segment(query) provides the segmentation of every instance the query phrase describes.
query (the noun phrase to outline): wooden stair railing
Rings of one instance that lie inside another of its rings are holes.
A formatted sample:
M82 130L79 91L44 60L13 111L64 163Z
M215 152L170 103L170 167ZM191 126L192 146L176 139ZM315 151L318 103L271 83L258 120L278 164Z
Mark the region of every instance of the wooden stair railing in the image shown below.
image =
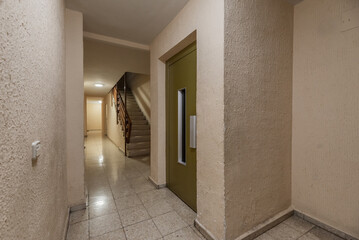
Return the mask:
M120 93L120 88L119 90L118 85L116 85L115 88L116 88L117 98L117 103L118 121L119 121L121 122L124 132L125 141L126 143L130 143L131 132L132 126L132 122L127 110L125 102L122 97Z

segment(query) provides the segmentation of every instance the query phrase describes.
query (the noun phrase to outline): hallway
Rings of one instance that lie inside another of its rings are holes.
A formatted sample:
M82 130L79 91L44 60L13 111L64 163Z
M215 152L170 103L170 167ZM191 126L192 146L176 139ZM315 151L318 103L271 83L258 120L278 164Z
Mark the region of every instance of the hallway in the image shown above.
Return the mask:
M86 181L89 197L87 210L78 211L71 214L67 240L135 240L144 239L148 240L157 239L204 239L201 234L192 226L196 215L191 209L166 188L158 190L147 179L150 170L149 165L149 157L135 158L126 158L107 137L102 137L100 132L90 132L86 140Z
M162 239L167 240L176 239L195 240L206 239L192 226L196 215L192 210L170 191L166 188L158 190L147 179L150 170L149 165L149 157L133 158L126 158L107 137L103 137L101 132L89 132L86 142L86 180L89 197L87 209L71 213L67 240L148 240ZM342 239L294 216L257 238L259 240L285 240L289 239L312 240L339 240Z

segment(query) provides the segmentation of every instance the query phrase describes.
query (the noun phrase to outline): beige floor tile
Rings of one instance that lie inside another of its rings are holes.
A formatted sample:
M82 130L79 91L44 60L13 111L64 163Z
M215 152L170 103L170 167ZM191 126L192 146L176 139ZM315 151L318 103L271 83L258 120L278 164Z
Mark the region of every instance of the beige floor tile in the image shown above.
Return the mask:
M258 237L254 239L256 240L275 240L275 239L266 233L263 234Z
M132 185L132 187L135 191L137 193L145 192L147 191L154 190L156 189L154 185L148 181L145 182L140 184L134 185Z
M302 234L296 230L289 226L285 224L282 223L280 224L266 232L269 235L277 240L291 240L299 238Z
M190 227L197 235L198 236L201 238L199 239L206 240L204 236L196 229L194 225L190 226Z
M82 210L81 210L73 212L70 213L70 217L69 224L72 224L87 220L88 220L88 210L86 209Z
M164 199L170 195L168 192L169 190L165 188L161 189L157 189L149 191L139 193L138 195L142 202L154 202L158 201L162 199Z
M168 235L164 237L164 240L185 240L183 239L190 240L201 240L201 238L189 227L187 227L180 230Z
M115 231L107 233L103 235L92 238L89 239L91 240L126 240L126 239L123 228Z
M302 240L339 240L343 240L343 239L318 227L315 227L311 230L301 238L299 239Z
M128 240L152 240L161 239L162 236L155 225L152 220L147 220L124 228L127 239Z
M89 234L88 227L88 221L83 221L81 222L69 225L69 226L67 234L67 240L88 240L89 237L88 232Z
M187 225L175 211L173 211L163 215L153 218L153 220L156 225L163 236L165 236L169 234L179 230L187 226Z
M194 221L196 218L197 214L189 207L184 203L181 200L181 204L177 204L173 207L177 213L182 219L185 222L189 225L194 225Z
M145 202L144 205L148 212L151 217L155 217L169 212L173 211L173 209L169 203L164 199L162 199L156 202Z
M296 216L293 216L283 222L285 224L293 228L302 234L306 233L307 232L314 227L314 225Z
M113 199L111 199L105 198L108 200L99 200L92 203L90 203L89 210L89 215L91 219L94 218L106 215L117 212L116 206Z
M119 211L120 216L123 226L128 226L145 220L150 219L150 217L145 208L143 205L139 205L137 206L132 208L124 209Z
M129 186L124 187L114 188L113 187L112 191L114 198L117 199L127 196L135 194L135 192L133 188Z
M131 208L140 205L142 205L142 203L137 194L132 194L134 195L130 195L117 199L116 200L116 204L118 211L125 209Z
M102 235L106 233L114 231L119 229L122 228L122 225L119 217L117 213L107 215L95 218L90 220L90 237L94 237Z

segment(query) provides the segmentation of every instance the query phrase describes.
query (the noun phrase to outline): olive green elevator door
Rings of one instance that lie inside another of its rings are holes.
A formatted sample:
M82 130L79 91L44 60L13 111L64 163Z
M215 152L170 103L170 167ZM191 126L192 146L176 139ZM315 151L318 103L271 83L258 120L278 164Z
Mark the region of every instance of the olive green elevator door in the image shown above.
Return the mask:
M170 59L166 64L167 76L167 151L167 182L168 188L172 191L190 207L196 212L197 181L196 183L196 148L195 144L196 96L196 63L197 59L195 42ZM192 139L190 136L192 128Z

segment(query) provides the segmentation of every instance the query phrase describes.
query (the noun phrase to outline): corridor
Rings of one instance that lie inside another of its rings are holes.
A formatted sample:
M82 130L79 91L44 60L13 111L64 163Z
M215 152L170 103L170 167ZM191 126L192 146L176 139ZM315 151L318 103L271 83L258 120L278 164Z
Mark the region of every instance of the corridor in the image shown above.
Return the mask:
M163 239L204 239L201 234L192 226L196 215L191 209L166 188L158 190L147 179L150 170L149 165L149 157L131 159L126 157L107 137L102 137L100 132L93 132L88 134L85 145L86 161L86 183L88 191L88 209L71 213L67 240L137 240L144 239L148 240Z

